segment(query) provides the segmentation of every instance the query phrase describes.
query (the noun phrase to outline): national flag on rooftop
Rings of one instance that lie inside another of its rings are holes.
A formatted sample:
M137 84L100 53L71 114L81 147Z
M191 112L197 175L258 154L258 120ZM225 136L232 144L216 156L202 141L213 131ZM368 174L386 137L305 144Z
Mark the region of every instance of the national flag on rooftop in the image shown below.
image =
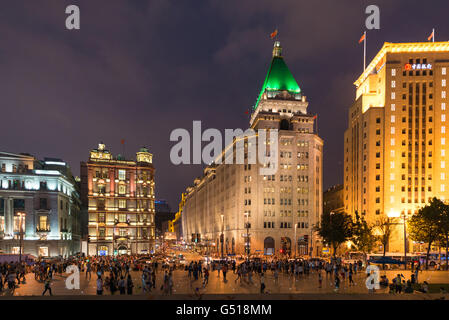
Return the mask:
M364 33L360 39L359 42L359 44L363 42L366 38L366 33Z
M270 38L272 39L276 37L278 33L278 32L277 28L275 31L270 34Z
M435 31L433 28L432 32L428 38L428 42L429 41L433 40L434 42L435 36Z

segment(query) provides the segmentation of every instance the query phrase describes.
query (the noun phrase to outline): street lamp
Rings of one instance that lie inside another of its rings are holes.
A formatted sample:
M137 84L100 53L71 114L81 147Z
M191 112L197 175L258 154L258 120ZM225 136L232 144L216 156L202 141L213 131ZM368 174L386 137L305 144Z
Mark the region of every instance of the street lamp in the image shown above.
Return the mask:
M403 219L403 226L404 246L404 265L405 271L407 268L407 247L406 228L406 217L405 212L401 213L392 209L387 213L387 217L390 218L398 218L402 217Z
M19 244L19 262L20 264L22 260L22 256L23 238L23 220L26 215L25 213L20 212L18 213L20 226Z
M222 252L221 257L223 260L224 256L224 216L225 215L221 214L222 226L220 239L221 243L221 254Z
M247 254L247 260L249 260L250 250L250 237L249 230L250 226L249 219L249 212L245 212L246 222L245 226L247 231L246 238L245 250Z
M295 231L295 259L297 256L297 229L298 223L295 223L295 229L294 227Z
M332 215L333 215L336 213L332 211L330 213L330 222L329 220L330 224L330 225L332 229ZM334 257L336 257L336 252L332 253L334 254ZM331 250L329 247L329 252L330 254ZM332 242L331 245L332 246L333 246Z

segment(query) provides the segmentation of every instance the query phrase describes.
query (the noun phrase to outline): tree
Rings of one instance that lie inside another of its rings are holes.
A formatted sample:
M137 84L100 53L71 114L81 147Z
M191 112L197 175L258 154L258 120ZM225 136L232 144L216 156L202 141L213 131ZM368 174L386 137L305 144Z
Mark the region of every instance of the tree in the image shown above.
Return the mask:
M429 204L422 208L415 214L411 218L409 222L409 233L412 240L418 241L427 243L428 247L426 257L426 269L428 269L428 265L429 255L432 243L440 239L441 235L441 221L442 213L444 209L444 203L440 200L434 197Z
M440 220L439 224L440 232L440 243L441 243L445 244L446 250L446 270L449 270L448 263L449 235L449 205L445 204L446 203L441 203L440 206L441 211L440 212Z
M355 213L355 219L352 226L352 235L351 239L354 244L358 250L364 253L365 255L373 250L376 242L376 238L373 233L374 226L367 223L364 217L360 217L360 216L357 210Z
M329 213L323 213L320 222L316 225L316 230L319 236L323 239L324 243L331 245L333 249L333 254L335 258L336 255L336 251L339 246L340 245L352 237L352 220L351 216L345 213L335 213L331 212Z
M379 232L378 239L382 245L382 246L384 250L383 254L384 258L387 251L387 247L394 230L392 227L391 219L386 216L383 216L376 221L376 227Z

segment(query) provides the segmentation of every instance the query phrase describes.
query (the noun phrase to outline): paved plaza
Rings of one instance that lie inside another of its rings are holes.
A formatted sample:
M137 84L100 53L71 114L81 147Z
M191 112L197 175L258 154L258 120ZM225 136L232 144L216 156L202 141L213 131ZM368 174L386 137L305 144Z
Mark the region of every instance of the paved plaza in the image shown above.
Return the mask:
M358 272L354 277L355 285L349 286L348 278L342 282L338 292L334 291L333 278L322 272L323 277L322 288L318 286L318 276L315 271L297 278L281 273L277 284L272 273L268 271L265 277L266 290L267 295L290 294L321 294L325 295L352 294L369 294L365 284L366 276L364 272ZM174 270L173 299L178 295L190 295L195 296L213 294L235 295L240 294L258 295L260 291L260 279L258 275L254 275L252 284L245 281L236 281L237 277L232 271L227 273L227 282L223 281L222 274L218 278L217 271L211 272L208 285L203 289L201 277L195 282L188 278L188 272L181 270ZM68 290L65 286L66 275L55 274L52 284L53 296L82 295L96 295L96 277L95 273L90 280L85 278L85 273L80 273L80 290ZM14 292L13 296L41 296L45 284L34 279L34 273L29 273L26 277L26 284L21 283ZM141 283L141 272L131 272L134 284L133 296L162 296L161 286L164 273L160 269L157 275L156 288L150 293L142 294ZM419 275L419 282L426 281L430 284L449 284L449 271L421 271ZM410 279L410 271L399 270L381 271L381 275L387 275L390 281L399 273L403 274L406 280ZM376 290L376 294L388 293L388 288ZM12 296L11 292L4 290L2 296ZM106 289L103 296L110 296L110 292ZM120 296L119 292L115 292L114 296Z

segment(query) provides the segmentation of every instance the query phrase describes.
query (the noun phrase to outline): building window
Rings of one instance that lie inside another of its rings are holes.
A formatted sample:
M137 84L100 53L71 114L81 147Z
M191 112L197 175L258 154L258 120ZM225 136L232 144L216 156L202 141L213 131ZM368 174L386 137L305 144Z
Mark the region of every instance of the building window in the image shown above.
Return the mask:
M48 217L46 216L39 216L39 229L42 230L46 230L47 228Z
M122 195L126 193L126 186L124 185L119 185L119 194L120 194Z
M119 208L122 209L126 208L126 199L119 199Z
M125 180L126 178L126 170L120 170L118 171L119 179L120 180Z

